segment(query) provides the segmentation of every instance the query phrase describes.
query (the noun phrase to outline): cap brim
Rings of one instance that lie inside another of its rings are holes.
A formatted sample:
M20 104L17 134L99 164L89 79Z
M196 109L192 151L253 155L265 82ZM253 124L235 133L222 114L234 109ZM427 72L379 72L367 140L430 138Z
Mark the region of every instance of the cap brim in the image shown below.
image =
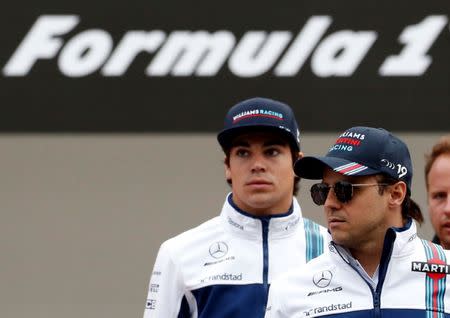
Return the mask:
M272 131L279 134L284 137L285 137L288 142L298 151L300 151L298 144L294 142L292 134L289 132L276 126L270 125L250 125L248 126L242 126L223 130L217 135L217 139L223 150L229 149L231 146L234 139L238 136L246 133L260 131Z
M302 178L307 179L311 179L315 180L324 178L323 177L324 168L327 167L341 174L346 175L360 176L377 174L379 171L372 169L368 167L355 162L350 161L345 159L334 157L328 156L330 157L305 157L298 160L296 162L294 165L294 171L296 175Z

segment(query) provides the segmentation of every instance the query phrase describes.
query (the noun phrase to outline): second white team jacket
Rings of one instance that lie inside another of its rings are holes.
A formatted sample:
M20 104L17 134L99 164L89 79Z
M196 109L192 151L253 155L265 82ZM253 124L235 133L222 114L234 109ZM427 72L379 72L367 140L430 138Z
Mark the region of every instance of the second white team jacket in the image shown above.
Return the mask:
M144 318L206 317L263 318L270 283L281 274L292 268L296 268L323 252L329 241L329 235L326 229L309 220L302 218L300 207L295 197L290 211L282 215L270 217L254 217L237 208L229 195L224 204L220 215L163 243L160 248L151 278Z

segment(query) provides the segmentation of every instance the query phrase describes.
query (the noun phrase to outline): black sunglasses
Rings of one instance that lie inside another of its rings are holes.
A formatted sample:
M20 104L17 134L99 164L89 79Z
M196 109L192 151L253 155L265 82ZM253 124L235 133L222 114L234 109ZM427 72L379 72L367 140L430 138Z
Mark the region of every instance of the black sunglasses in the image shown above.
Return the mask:
M349 202L352 198L354 194L354 187L375 186L386 186L390 184L384 183L360 184L353 184L347 181L339 181L334 184L334 186L330 186L324 183L318 183L313 185L310 190L312 199L315 204L320 205L324 205L327 198L329 192L332 187L337 199L342 203Z

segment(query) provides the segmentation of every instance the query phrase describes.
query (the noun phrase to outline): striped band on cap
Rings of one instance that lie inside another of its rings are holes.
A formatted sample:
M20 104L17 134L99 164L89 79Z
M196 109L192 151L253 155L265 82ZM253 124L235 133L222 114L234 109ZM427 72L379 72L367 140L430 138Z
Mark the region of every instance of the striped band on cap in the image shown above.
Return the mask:
M364 166L358 163L353 162L348 164L347 164L334 168L334 172L335 171L344 175L353 175L358 173L369 168L366 166Z

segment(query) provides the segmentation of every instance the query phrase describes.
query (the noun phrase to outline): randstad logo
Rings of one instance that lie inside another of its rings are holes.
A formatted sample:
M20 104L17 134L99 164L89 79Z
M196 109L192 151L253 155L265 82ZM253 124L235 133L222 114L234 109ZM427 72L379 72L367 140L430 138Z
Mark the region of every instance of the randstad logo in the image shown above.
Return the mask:
M243 277L243 274L241 273L237 274L227 273L221 273L223 274L212 275L207 277L200 280L201 283L203 283L211 281L242 281Z

